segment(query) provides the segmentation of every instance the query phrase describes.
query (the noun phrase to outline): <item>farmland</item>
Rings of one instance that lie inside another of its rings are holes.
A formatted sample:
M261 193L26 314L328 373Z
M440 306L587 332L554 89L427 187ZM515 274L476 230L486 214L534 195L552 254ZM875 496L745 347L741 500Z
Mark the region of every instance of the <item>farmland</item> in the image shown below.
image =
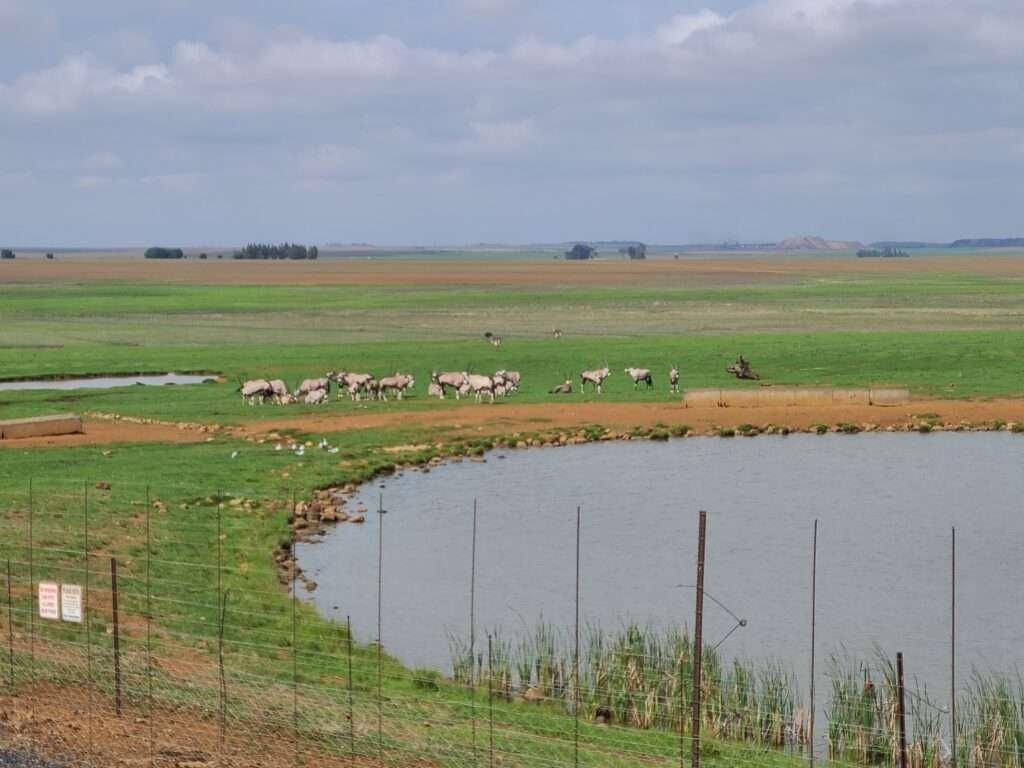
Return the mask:
M0 391L0 419L74 411L135 418L130 431L116 432L107 421L87 420L85 432L105 435L102 446L67 440L0 446L0 494L4 500L5 557L21 563L29 478L50 520L41 532L59 550L74 540L83 484L110 483L110 493L94 494L95 547L133 561L128 573L139 576L145 546L140 528L148 486L164 506L151 517L158 546L154 595L190 595L198 606L167 609L156 619L169 655L186 646L204 671L214 664L216 599L228 589L238 601L226 637L235 690L245 690L245 674L283 685L293 673L292 606L270 553L290 536L289 504L325 486L362 482L393 465L468 454L550 429L651 426L665 421L710 427L722 416L682 412L664 378L670 365L680 365L684 387L758 386L729 378L724 367L742 353L769 384L832 387L907 386L920 403L911 410L988 423L1018 419L1024 370L1024 258L981 252L902 259L897 263L791 255L701 256L678 261L557 263L537 258L329 260L301 264L208 262L148 263L125 258L25 259L0 267L0 380L77 374L202 371L218 374L220 382L183 387L58 391ZM241 378L280 377L289 383L337 369L414 373L416 393L404 401L249 407L235 391ZM467 691L443 680L437 689L387 659L384 685L395 708L406 707L409 722L389 726L388 740L409 739L410 722L431 721L434 736L415 738L423 756L442 762L447 750L468 749ZM298 672L311 701L333 696L345 643L337 628L302 606L297 642L304 655ZM493 405L427 399L425 386L433 369L491 371L499 367L522 371L523 391ZM631 752L668 761L677 745L672 734L585 726L583 765L630 764ZM572 720L560 706L530 709L501 700L500 717L516 725L500 737L508 765L530 765L529 739L572 730ZM605 361L613 371L603 396L575 393L565 401L547 393L551 387ZM371 721L376 654L366 646L354 652L362 718ZM210 563L218 537L212 516L223 511L225 568L184 568L183 563ZM653 368L656 387L636 391L621 369L630 364ZM324 439L340 451L278 452L274 443ZM710 764L731 765L751 759L742 749L723 740ZM806 412L792 418L810 424L866 419ZM56 551L35 566L57 575L71 558ZM543 757L553 762L570 756L567 743L553 740ZM781 423L784 413L729 415L734 420ZM169 676L157 688L168 706L178 695ZM123 610L136 619L146 611L136 595ZM792 765L789 756L772 753L757 764ZM175 422L218 426L210 433L173 427ZM488 331L504 337L498 349L484 341ZM332 750L330 735L319 731L324 751ZM228 500L243 497L254 503L231 506ZM22 617L17 623L21 643L27 631ZM232 714L245 723L245 705Z

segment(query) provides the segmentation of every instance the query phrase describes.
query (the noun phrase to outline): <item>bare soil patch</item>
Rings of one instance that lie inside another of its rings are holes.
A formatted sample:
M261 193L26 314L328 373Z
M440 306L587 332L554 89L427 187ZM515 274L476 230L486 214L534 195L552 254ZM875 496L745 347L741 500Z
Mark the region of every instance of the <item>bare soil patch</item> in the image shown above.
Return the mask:
M788 426L794 429L808 429L820 424L875 424L881 427L905 425L926 413L930 419L947 424L985 424L997 421L1024 423L1024 398L1003 398L987 400L958 400L924 399L893 407L857 405L750 407L685 407L681 402L637 403L568 402L532 404L469 404L447 409L366 413L327 411L323 413L266 419L224 429L226 433L239 438L257 438L283 430L294 430L311 435L380 428L417 426L438 429L454 435L506 435L519 432L570 428L593 424L619 430L642 427L686 425L696 430L741 426L746 424ZM190 443L208 441L210 433L163 424L148 424L86 419L84 434L0 441L0 448L63 447L138 442Z
M657 286L690 287L788 282L815 276L823 278L856 275L901 275L931 273L955 273L999 277L1024 277L1024 260L1017 255L980 254L967 257L951 256L898 259L815 258L784 255L757 258L713 256L675 260L574 262L438 260L320 260L312 262L240 261L185 261L80 259L58 262L30 260L5 263L0 271L3 282L98 281L165 282L203 284L358 285L408 286L447 285L542 286L561 285L594 286Z

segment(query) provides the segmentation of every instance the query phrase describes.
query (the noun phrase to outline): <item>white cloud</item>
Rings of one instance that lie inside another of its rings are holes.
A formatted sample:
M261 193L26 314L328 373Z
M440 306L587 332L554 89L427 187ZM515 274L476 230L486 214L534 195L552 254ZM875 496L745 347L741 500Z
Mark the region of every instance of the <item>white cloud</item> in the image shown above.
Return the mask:
M695 14L679 14L657 29L656 36L660 42L670 45L678 45L687 41L690 37L699 32L721 26L727 22L728 18L708 9L703 9Z

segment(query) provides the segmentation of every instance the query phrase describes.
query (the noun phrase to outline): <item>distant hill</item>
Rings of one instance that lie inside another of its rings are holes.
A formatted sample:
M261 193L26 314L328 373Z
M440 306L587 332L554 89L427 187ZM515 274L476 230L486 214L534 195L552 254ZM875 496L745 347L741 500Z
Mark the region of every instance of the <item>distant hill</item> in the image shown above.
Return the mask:
M1024 237L1018 237L1014 238L975 238L961 239L954 241L951 245L952 248L992 248L1015 247L1024 247Z
M785 239L776 244L776 248L783 250L803 250L836 251L857 250L863 247L861 243L854 241L827 240L818 236L798 236Z

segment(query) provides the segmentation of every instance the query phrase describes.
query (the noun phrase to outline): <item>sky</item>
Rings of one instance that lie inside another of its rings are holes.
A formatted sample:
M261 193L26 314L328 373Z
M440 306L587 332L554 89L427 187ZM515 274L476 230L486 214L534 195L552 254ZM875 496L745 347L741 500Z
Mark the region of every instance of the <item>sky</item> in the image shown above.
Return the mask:
M867 241L1024 235L1024 2L1012 0L295 0L0 0L0 246L232 245L252 241L405 244L525 243L625 239L657 243L770 241L801 234Z

